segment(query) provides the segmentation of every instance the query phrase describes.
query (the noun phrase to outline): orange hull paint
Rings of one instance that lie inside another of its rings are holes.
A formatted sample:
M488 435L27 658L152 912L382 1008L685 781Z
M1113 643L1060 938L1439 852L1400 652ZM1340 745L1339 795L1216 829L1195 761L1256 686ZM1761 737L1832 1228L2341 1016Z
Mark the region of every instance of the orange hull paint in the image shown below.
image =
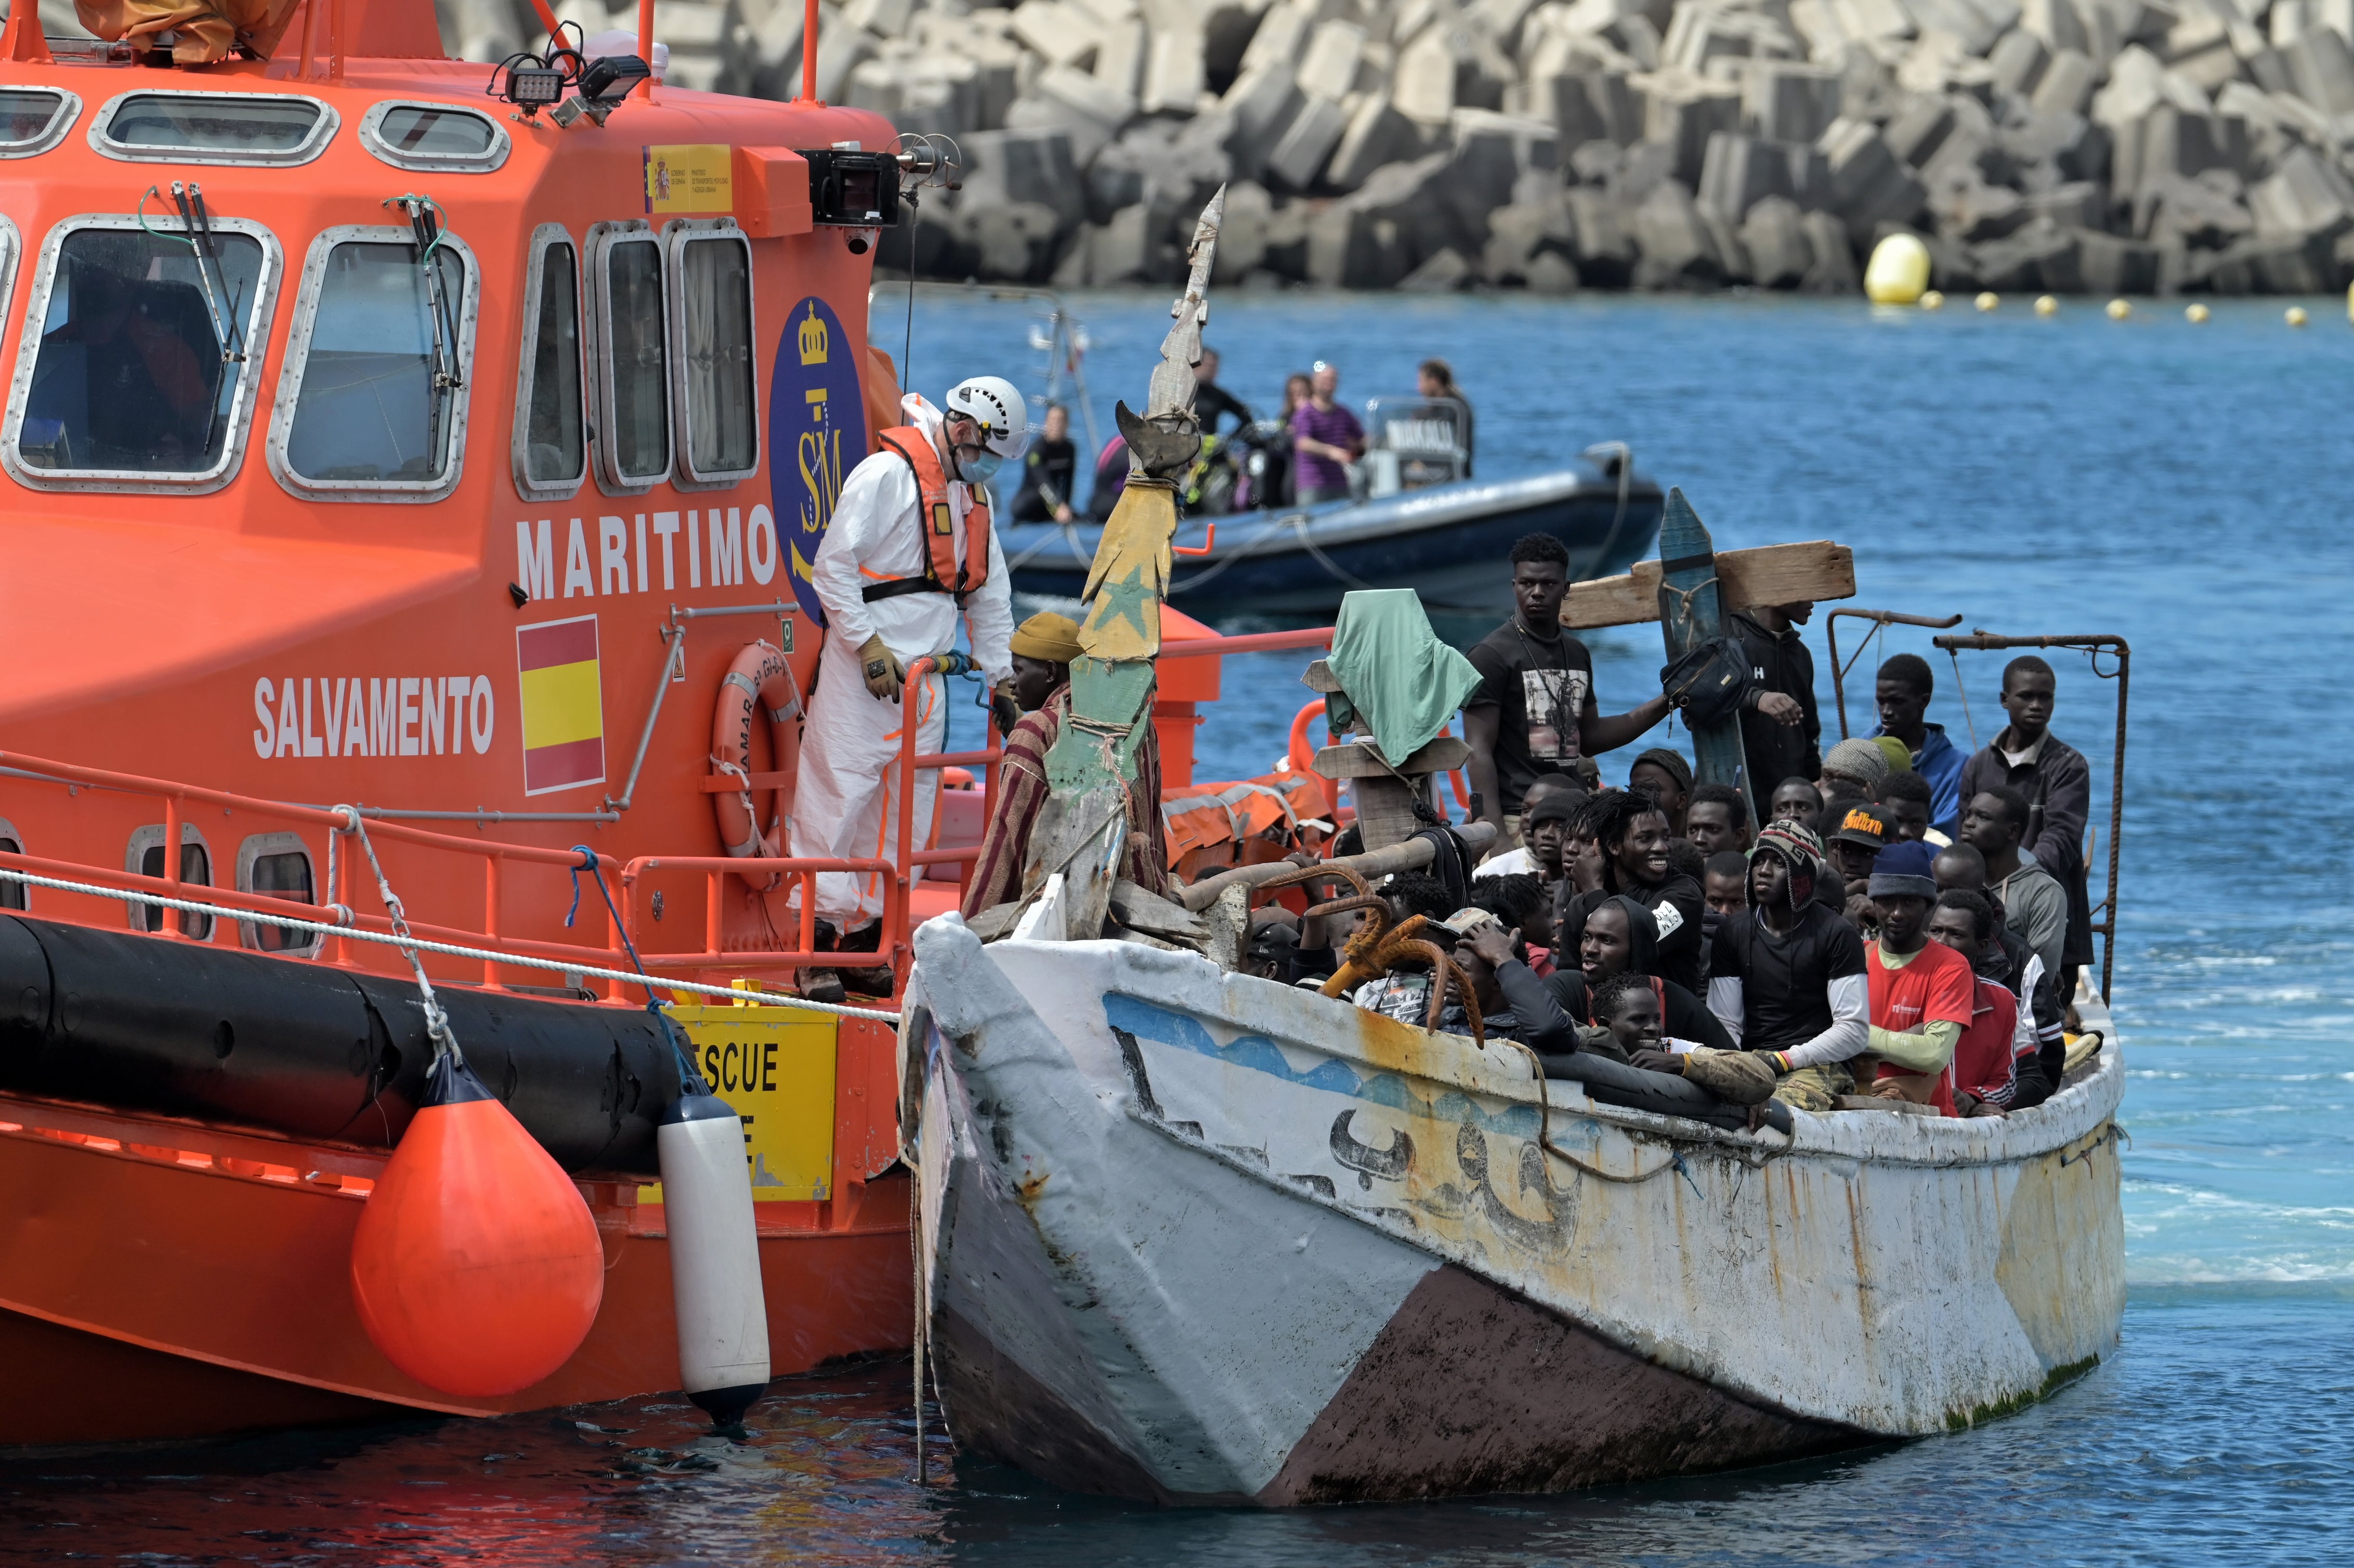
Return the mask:
M0 1404L0 1446L192 1437L266 1426L381 1418L406 1411L489 1414L637 1395L679 1386L667 1250L657 1211L636 1208L634 1183L583 1182L607 1247L604 1300L587 1341L557 1374L515 1394L490 1400L452 1400L396 1371L362 1332L349 1287L351 1237L366 1198L339 1184L383 1160L380 1152L246 1138L235 1146L246 1156L275 1154L290 1163L217 1153L207 1167L178 1146L210 1141L186 1124L0 1097L0 1190L16 1195L14 1212L0 1231L0 1351L32 1376ZM857 1189L837 1215L829 1204L770 1205L763 1218L760 1252L775 1372L790 1374L840 1358L905 1348L913 1303L906 1233L908 1181L897 1175ZM43 1121L108 1130L60 1135Z

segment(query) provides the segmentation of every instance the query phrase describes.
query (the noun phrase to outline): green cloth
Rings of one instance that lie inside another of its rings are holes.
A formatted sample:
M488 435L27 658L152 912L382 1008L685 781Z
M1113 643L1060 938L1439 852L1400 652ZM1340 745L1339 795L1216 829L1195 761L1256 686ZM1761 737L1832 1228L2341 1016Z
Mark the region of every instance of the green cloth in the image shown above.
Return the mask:
M1456 712L1482 679L1467 657L1435 636L1417 594L1410 589L1352 591L1343 597L1328 665L1394 768L1446 730Z

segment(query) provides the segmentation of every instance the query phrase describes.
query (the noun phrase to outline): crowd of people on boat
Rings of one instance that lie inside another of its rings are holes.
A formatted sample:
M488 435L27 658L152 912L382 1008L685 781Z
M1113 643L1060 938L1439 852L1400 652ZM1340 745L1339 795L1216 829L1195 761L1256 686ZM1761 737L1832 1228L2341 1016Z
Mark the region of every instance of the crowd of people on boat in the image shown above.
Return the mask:
M1517 1041L1559 1076L1591 1079L1596 1059L1696 1084L1716 1100L1753 1108L1773 1100L1815 1111L1897 1099L1952 1116L1994 1116L2041 1103L2063 1080L2071 998L2093 948L2083 848L2090 794L2086 759L2050 731L2057 678L2045 660L2022 655L2003 670L2000 702L2009 722L1987 746L1967 753L1926 715L1935 683L1925 660L1899 652L1877 669L1874 732L1823 747L1812 661L1800 635L1812 603L1743 606L1728 619L1750 668L1738 711L1747 784L1700 783L1683 755L1661 746L1639 751L1618 785L1605 784L1597 758L1637 743L1670 714L1663 692L1615 715L1601 712L1588 649L1563 625L1569 552L1551 535L1529 535L1509 552L1513 615L1469 651L1460 706L1470 798L1495 832L1476 865L1462 837L1441 832L1428 870L1399 874L1324 915L1263 904L1247 930L1247 967L1413 1023ZM1081 650L1077 625L1050 613L1015 625L982 498L993 474L1026 455L1028 412L1010 384L984 376L959 384L938 409L918 397L848 482L811 571L836 641L856 656L826 659L811 698L789 840L795 856L878 861L891 853L903 809L928 837L938 783L928 774L902 802L895 760L910 721L920 750L938 750L947 715L941 675L909 683L910 666L964 626L1006 736L993 813L961 900L969 918L1018 898L1033 827L1047 795L1046 758L1070 717L1069 669ZM827 872L814 889L820 948L876 952L885 875ZM1172 868L1161 812L1143 805L1121 874L1149 895L1168 891ZM891 972L870 964L802 971L804 995L888 994ZM1150 728L1135 761L1139 802L1160 801L1158 751ZM1341 443L1313 415L1335 382L1311 380L1301 446ZM1362 847L1354 828L1321 845L1325 857Z
M1359 1006L1417 1024L1513 1040L1537 1052L1553 1076L1587 1077L1592 1055L1691 1081L1733 1106L1776 1100L1815 1112L1900 1100L1949 1116L1996 1116L2038 1105L2061 1086L2076 979L2093 953L2084 854L2090 774L2084 756L2051 732L2057 678L2046 660L2024 654L2003 669L2000 702L2009 722L1987 746L1967 753L1925 716L1935 684L1925 660L1899 652L1877 669L1874 732L1822 748L1811 659L1799 635L1812 603L1747 607L1732 619L1754 667L1740 716L1752 785L1696 784L1691 762L1665 747L1639 751L1618 785L1606 785L1596 757L1636 742L1669 711L1658 694L1617 715L1600 713L1588 650L1560 624L1568 555L1551 536L1530 535L1511 552L1515 615L1469 652L1480 682L1462 707L1471 789L1499 833L1486 860L1451 882L1445 863L1383 884L1380 906L1338 919L1257 911L1252 963L1262 974L1351 996Z
M1205 347L1196 371L1195 411L1204 433L1214 442L1249 440L1262 456L1261 469L1244 498L1252 506L1313 506L1352 498L1353 467L1367 455L1368 433L1357 414L1339 400L1340 368L1324 359L1285 377L1279 413L1263 427L1251 407L1218 381L1223 363L1216 350ZM1072 436L1068 407L1052 402L1006 500L1009 519L1016 524L1108 521L1129 476L1127 443L1116 434L1101 447L1089 468L1089 496L1083 505L1077 489L1081 458ZM1469 477L1475 428L1470 408L1447 360L1432 357L1417 366L1417 395L1426 409L1441 409L1462 454L1457 479Z

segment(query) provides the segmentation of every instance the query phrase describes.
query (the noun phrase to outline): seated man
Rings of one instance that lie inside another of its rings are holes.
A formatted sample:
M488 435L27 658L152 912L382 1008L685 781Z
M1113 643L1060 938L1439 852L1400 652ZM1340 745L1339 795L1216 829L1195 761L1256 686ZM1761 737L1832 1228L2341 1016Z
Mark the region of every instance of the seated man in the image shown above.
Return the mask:
M1824 758L1822 774L1816 786L1824 800L1858 798L1869 800L1890 769L1888 756L1872 740L1852 736L1835 745Z
M1937 891L1930 871L1933 856L1926 844L1896 844L1882 853L1869 890L1880 914L1878 939L1867 951L1872 1009L1869 1049L1877 1058L1872 1095L1935 1106L1944 1115L1956 1115L1950 1068L1961 1033L1974 1016L1976 977L1962 956L1926 938L1926 920Z
M1704 941L1712 956L1716 933L1726 920L1746 913L1748 906L1748 859L1742 853L1727 851L1710 856L1703 865L1702 884L1704 903L1702 920Z
M1952 842L1952 839L1931 824L1932 786L1922 775L1909 770L1891 772L1880 784L1875 801L1886 820L1892 842L1925 842L1940 850Z
M1783 780L1774 790L1771 800L1771 820L1776 821L1793 821L1811 832L1819 833L1824 800L1815 783L1803 778L1793 777Z
M1959 838L1979 852L1985 862L1988 888L2005 908L2007 924L2038 954L2047 973L2056 976L2062 972L2068 918L2068 899L2064 888L2023 846L2031 810L2024 796L2007 786L1995 786L1973 797L1963 808Z
M1696 992L1702 986L1705 966L1701 948L1701 890L1695 878L1671 874L1669 821L1664 810L1644 791L1606 790L1587 801L1577 825L1591 833L1601 853L1601 886L1573 898L1555 926L1564 946L1580 943L1588 913L1615 895L1625 895L1651 913L1659 933L1658 974Z
M1874 930L1877 916L1867 889L1878 855L1890 842L1886 819L1877 809L1858 801L1834 802L1838 813L1825 840L1829 864L1841 879L1843 895L1840 907L1850 923L1867 937Z
M1813 884L1821 870L1820 845L1812 832L1792 821L1776 821L1762 832L1751 858L1750 908L1720 926L1712 957L1708 1005L1734 1044L1768 1056L1781 1078L1774 1097L1804 1109L1829 1111L1854 1083L1847 1064L1869 1044L1869 989L1863 944L1853 927L1815 898Z
M1735 1044L1698 995L1681 985L1662 977L1654 913L1633 898L1621 895L1606 899L1588 913L1578 948L1579 968L1575 977L1564 977L1553 988L1569 1011L1598 1025L1603 1021L1591 1011L1590 997L1618 974L1632 973L1653 980L1659 995L1663 1022L1671 1036L1723 1050L1736 1049Z
M1693 791L1693 776L1691 762L1670 748L1654 747L1640 753L1630 767L1628 789L1649 792L1669 818L1671 837L1681 838L1685 833L1685 813Z
M1877 671L1875 700L1881 722L1874 736L1896 740L1907 761L1892 763L1892 767L1908 767L1926 779L1933 789L1932 824L1950 832L1956 826L1961 805L1958 791L1961 774L1967 758L1948 738L1942 726L1925 721L1925 713L1935 691L1932 668L1920 655L1905 652L1889 657Z
M1533 874L1515 874L1475 879L1471 895L1472 905L1491 914L1504 927L1516 933L1526 952L1527 964L1540 980L1551 976L1556 966L1551 953L1553 943L1551 899L1542 883Z
M1545 1054L1569 1053L1580 1048L1577 1027L1542 979L1522 960L1518 950L1520 933L1507 929L1490 911L1475 906L1455 912L1447 924L1464 934L1453 955L1472 981L1482 1016L1483 1031L1488 1039L1509 1038Z
M1941 891L1968 891L1983 895L1995 916L1995 927L1975 964L1980 978L2006 985L2017 1001L2023 1035L2033 1040L2033 1059L2022 1059L2016 1070L2016 1086L2009 1109L2027 1109L2040 1104L2057 1089L2063 1075L2066 1052L2063 1013L2055 980L2044 971L2041 959L2005 924L2001 902L1986 889L1985 862L1979 853L1967 842L1939 852L1933 863L1933 874Z
M1013 699L1025 714L1005 736L991 817L960 905L967 920L992 906L1018 899L1032 829L1048 794L1044 761L1069 711L1068 665L1079 653L1077 624L1066 616L1043 613L1026 620L1011 637ZM1151 826L1146 853L1129 856L1128 874L1153 892L1165 887L1167 858L1160 811L1147 811ZM1158 744L1149 726L1137 757L1137 787L1143 799L1157 801L1161 793Z
M1708 783L1694 788L1685 811L1683 837L1703 854L1712 856L1727 852L1746 853L1752 842L1747 803L1742 792L1728 784Z
M1980 894L1958 890L1940 893L1929 916L1925 932L1932 942L1946 945L1971 963L1975 980L1973 1014L1957 1042L1951 1069L1952 1097L1957 1114L1967 1117L2002 1116L2010 1106L2017 1087L2017 1065L2035 1063L2035 1044L2031 1032L2022 1031L2017 1001L2005 987L1986 978L1980 968L1999 923L1989 901Z
M1537 873L1546 881L1557 880L1561 874L1557 838L1550 870L1542 872L1532 842L1536 808L1555 794L1568 797L1568 804L1558 819L1564 821L1586 798L1587 790L1575 775L1556 772L1541 775L1529 785L1523 796L1521 821L1522 842L1519 847L1502 850L1482 862L1473 873L1475 879L1520 873Z

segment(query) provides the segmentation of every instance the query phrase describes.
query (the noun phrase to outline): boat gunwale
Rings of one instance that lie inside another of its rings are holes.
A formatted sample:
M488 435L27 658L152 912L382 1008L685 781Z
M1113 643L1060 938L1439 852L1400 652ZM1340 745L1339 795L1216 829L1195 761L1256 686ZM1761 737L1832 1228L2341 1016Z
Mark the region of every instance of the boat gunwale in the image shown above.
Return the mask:
M1182 986L1217 975L1221 1000L1232 998L1239 981L1271 987L1270 993L1348 1010L1331 1013L1332 1030L1290 1033L1291 1043L1375 1074L1392 1074L1446 1090L1487 1096L1552 1111L1555 1129L1570 1119L1600 1122L1644 1140L1714 1145L1740 1153L1747 1163L1797 1158L1929 1169L1988 1169L2031 1162L2064 1150L2113 1120L2123 1089L2122 1052L2105 1007L2098 1015L2105 1041L2093 1071L2034 1107L1999 1118L1946 1118L1856 1110L1812 1113L1792 1107L1792 1132L1735 1132L1692 1119L1595 1102L1574 1080L1547 1078L1541 1096L1535 1077L1500 1071L1499 1058L1464 1036L1429 1033L1395 1021L1381 1020L1418 1038L1407 1046L1423 1065L1388 1059L1363 1045L1366 1013L1343 999L1328 998L1254 976L1228 973L1197 955L1171 953L1117 941L1035 942L1009 939L987 947L1013 952L1092 949L1127 959L1146 971L1161 970ZM1250 1032L1242 1008L1208 1009L1189 999L1179 1005L1191 1015ZM1450 1076L1427 1071L1434 1049L1456 1052L1458 1060L1485 1070ZM1166 1006L1174 999L1119 986L1105 989ZM1885 1147L1893 1132L1900 1146Z
M1426 492L1339 503L1323 511L1298 506L1257 508L1246 513L1188 517L1183 521L1230 524L1235 543L1212 543L1203 563L1211 565L1237 556L1277 556L1306 548L1298 542L1278 549L1274 541L1307 533L1319 548L1380 542L1455 525L1499 512L1571 503L1583 498L1617 503L1618 488L1604 480L1577 476L1573 482L1560 482L1573 469L1500 480L1471 480ZM1101 530L1103 524L1076 520L1068 524L1047 522L1012 524L1000 530L1000 542L1018 570L1029 565L1024 545L1043 553L1057 535L1077 540L1081 529ZM1627 491L1627 504L1664 503L1664 493L1655 482L1637 475ZM1344 525L1323 530L1319 525L1347 514L1378 512L1378 515L1355 518Z

